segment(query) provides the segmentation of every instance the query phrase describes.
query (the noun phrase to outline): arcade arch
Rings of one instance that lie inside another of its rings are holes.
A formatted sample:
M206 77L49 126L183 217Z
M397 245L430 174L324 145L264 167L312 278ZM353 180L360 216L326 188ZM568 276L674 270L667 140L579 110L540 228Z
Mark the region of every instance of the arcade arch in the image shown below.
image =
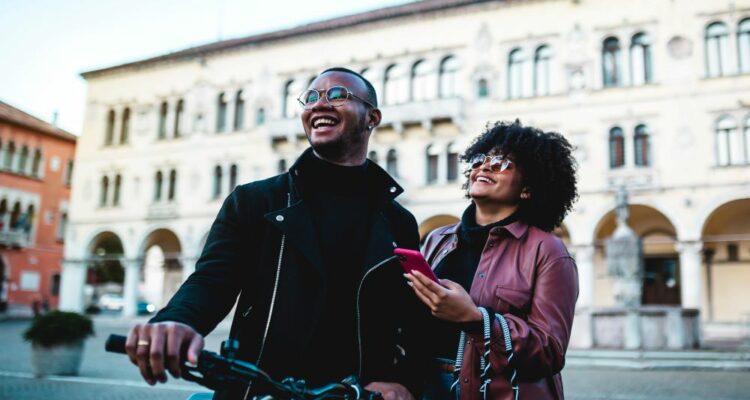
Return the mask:
M122 310L123 302L117 299L122 299L125 273L121 260L124 256L123 242L118 235L110 231L105 231L97 234L92 238L87 247L85 284L83 288L84 296L84 306L87 311L93 311L97 309L107 312L118 312Z
M163 307L183 282L182 249L181 241L173 231L165 228L159 228L150 232L144 239L139 252L143 260L143 270L140 283L140 294L143 300L152 304L159 308Z

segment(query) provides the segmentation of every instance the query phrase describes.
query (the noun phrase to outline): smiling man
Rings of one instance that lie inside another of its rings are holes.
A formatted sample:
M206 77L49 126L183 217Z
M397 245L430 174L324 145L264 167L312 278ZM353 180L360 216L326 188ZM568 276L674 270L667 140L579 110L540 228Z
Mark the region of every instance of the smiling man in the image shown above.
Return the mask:
M410 399L419 388L421 351L416 346L413 324L425 314L401 276L401 269L391 258L393 247L418 248L418 232L415 218L394 200L403 190L382 168L366 159L369 136L382 119L373 85L356 72L341 68L332 68L321 73L299 97L302 124L311 145L286 173L240 186L226 199L214 223L196 269L171 300L149 323L136 325L130 331L126 346L129 356L149 384L166 381L166 371L179 378L179 348L189 345L188 358L193 363L203 346L203 339L238 301L230 336L240 341L239 358L258 364L276 379L291 376L305 379L310 386L318 386L358 374L371 390L381 392L386 399ZM230 399L246 397L249 387L232 387L214 397Z

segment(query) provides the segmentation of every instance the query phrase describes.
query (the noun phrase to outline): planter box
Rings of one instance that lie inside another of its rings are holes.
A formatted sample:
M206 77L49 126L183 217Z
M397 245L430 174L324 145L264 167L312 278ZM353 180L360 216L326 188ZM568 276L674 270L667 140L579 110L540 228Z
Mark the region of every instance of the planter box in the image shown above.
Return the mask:
M32 346L32 367L34 375L38 377L48 375L78 375L82 359L84 344L83 340L76 343L46 347L34 344Z

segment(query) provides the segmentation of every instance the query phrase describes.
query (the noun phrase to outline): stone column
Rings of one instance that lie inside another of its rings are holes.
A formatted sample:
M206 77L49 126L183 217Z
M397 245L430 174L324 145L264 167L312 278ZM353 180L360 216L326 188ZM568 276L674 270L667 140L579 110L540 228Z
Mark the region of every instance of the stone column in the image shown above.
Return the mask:
M122 314L123 317L134 317L137 313L138 289L138 285L140 278L140 269L142 261L139 259L132 259L124 258L120 260L122 265L125 270L124 287L124 294L123 292L124 304Z
M678 243L677 248L679 252L681 280L681 302L683 308L701 310L703 293L702 270L702 242L697 241L693 242L684 242Z
M85 307L84 300L84 286L86 281L87 267L87 261L63 260L62 265L62 270L59 308L66 311L83 312Z
M594 263L595 246L591 245L582 245L574 248L576 265L577 265L579 285L579 294L577 302L577 308L592 308L594 301L595 270Z

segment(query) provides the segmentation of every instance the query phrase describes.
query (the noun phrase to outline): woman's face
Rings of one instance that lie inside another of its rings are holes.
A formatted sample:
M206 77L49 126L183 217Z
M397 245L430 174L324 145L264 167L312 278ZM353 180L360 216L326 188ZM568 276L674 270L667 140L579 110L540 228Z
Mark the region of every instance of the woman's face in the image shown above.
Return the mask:
M469 177L469 186L468 193L471 198L476 201L484 201L493 202L506 205L517 205L520 201L521 194L523 190L523 177L518 167L512 154L503 157L503 161L498 164L497 160L492 161L487 157L482 164L471 170ZM506 161L510 161L505 169L500 172L500 166ZM487 155L491 157L501 155L498 151L494 151Z

